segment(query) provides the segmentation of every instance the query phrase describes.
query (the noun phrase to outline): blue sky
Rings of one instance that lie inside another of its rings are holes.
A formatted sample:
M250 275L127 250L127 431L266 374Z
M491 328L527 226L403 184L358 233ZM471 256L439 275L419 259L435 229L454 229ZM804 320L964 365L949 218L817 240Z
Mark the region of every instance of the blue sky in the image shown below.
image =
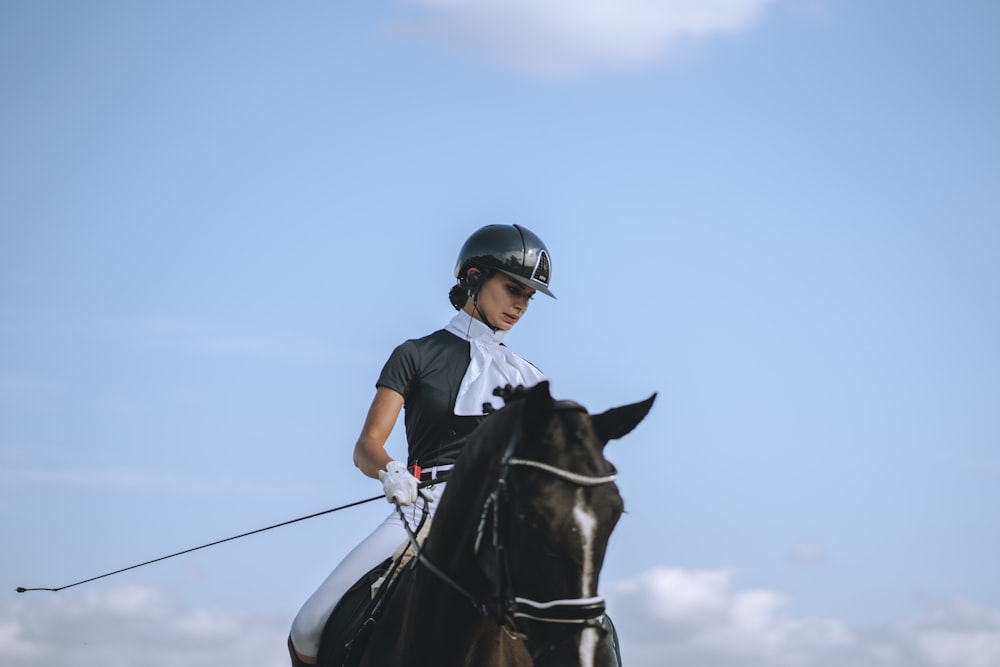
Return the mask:
M32 667L69 653L75 665L285 664L283 637L297 608L340 557L388 510L378 502L56 593L15 594L15 586L59 586L172 552L377 494L380 487L353 470L349 457L382 364L394 344L444 325L454 258L463 239L481 224L518 222L540 234L552 252L554 301L539 297L507 342L552 377L553 393L599 411L659 393L653 412L633 434L609 447L628 509L612 540L602 579L631 666L765 667L995 667L1000 664L1000 546L994 517L1000 496L1000 85L1000 6L984 1L678 0L319 2L21 2L0 0L0 465L0 663ZM402 457L399 428L389 448Z

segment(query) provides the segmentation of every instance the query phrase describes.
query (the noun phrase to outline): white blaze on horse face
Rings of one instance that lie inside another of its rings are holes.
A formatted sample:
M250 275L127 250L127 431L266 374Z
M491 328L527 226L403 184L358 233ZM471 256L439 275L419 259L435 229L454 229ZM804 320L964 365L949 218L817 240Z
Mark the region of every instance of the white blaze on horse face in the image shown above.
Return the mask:
M584 501L583 496L583 489L576 489L576 501L573 505L573 519L576 523L577 530L580 536L580 547L583 551L583 571L580 578L580 597L592 597L597 594L597 586L594 580L594 537L597 533L597 518ZM586 628L580 635L580 667L594 667L594 656L597 650L597 631L593 628Z
M597 628L585 628L581 633L580 639L579 652L580 663L581 667L593 667L594 663L599 639Z
M581 539L582 559L581 596L587 597L596 595L596 587L594 579L594 541L597 525L597 519L584 502L583 489L577 489L573 515Z
M581 597L588 597L596 595L596 584L594 574L594 542L598 521L584 501L584 493L582 488L577 489L573 511L573 517L577 527L581 542L582 556ZM593 667L598 641L598 635L595 628L586 628L580 633L579 656L581 667Z

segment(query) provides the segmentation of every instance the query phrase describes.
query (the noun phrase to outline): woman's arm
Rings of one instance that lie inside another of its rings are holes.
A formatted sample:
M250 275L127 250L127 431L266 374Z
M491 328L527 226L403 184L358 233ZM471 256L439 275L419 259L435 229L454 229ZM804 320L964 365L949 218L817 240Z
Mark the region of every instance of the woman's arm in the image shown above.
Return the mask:
M378 479L378 472L384 469L387 463L392 460L385 449L385 444L396 422L404 403L404 397L394 390L380 385L377 390L368 412L363 428L354 448L353 460L355 465L367 476Z

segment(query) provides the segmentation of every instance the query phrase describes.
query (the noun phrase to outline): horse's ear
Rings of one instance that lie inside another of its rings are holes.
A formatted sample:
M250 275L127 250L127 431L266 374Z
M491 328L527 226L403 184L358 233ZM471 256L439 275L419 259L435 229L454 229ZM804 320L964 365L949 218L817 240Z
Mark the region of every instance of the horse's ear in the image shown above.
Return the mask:
M656 397L655 393L646 400L636 403L611 409L601 414L592 416L592 423L595 430L602 442L606 443L611 440L620 438L632 431L644 418L651 408Z

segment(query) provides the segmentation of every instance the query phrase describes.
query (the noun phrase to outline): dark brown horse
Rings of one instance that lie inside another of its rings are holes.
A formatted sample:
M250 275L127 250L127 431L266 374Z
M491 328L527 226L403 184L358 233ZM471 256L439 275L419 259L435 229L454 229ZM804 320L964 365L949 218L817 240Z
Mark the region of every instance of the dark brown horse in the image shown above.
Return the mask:
M608 541L623 509L612 466L602 454L607 441L627 435L647 414L655 397L592 416L579 404L551 399L548 383L540 383L517 399L511 394L506 407L492 415L472 433L451 475L427 538L379 615L360 664L364 667L554 666L565 667L611 667L618 664L597 585Z

